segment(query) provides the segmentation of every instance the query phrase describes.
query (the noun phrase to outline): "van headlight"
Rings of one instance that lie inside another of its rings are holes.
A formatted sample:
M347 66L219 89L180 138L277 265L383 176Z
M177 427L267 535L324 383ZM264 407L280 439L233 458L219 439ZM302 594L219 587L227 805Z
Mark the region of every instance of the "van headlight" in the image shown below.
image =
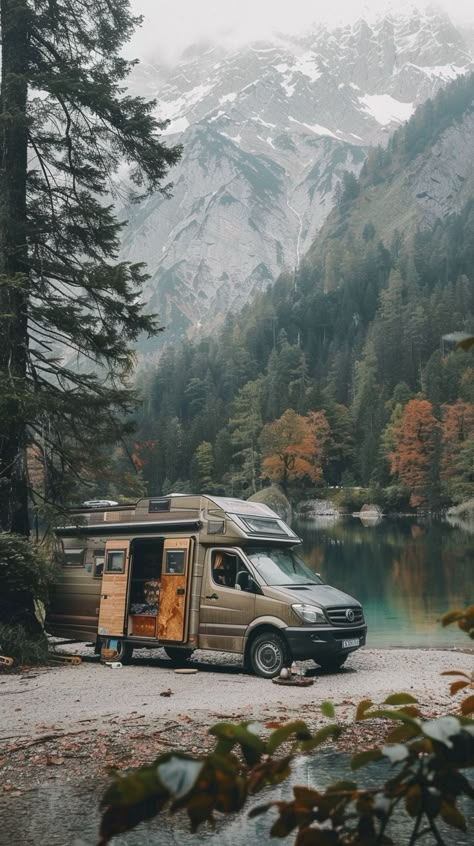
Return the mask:
M322 609L312 605L300 604L296 604L291 606L295 612L305 623L314 624L327 624L327 620Z

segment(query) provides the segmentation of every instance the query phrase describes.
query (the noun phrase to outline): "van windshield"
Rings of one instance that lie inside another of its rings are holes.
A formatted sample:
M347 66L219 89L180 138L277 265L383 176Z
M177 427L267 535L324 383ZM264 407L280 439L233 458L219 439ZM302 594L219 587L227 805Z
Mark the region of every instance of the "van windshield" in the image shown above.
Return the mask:
M311 570L293 550L271 546L266 547L253 547L246 549L246 554L259 574L269 586L296 585L306 585L323 584L322 580L315 572Z

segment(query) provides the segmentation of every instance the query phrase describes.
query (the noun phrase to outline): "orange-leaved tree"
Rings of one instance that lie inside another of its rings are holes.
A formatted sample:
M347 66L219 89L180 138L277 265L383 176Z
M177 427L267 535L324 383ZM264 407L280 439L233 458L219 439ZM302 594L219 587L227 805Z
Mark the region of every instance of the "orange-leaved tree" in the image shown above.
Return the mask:
M293 409L287 409L279 419L265 425L260 436L260 443L263 457L262 468L262 478L267 478L281 483L283 490L287 491L288 483L306 476L315 482L321 477L325 446L329 436L330 429L324 412L311 412L306 416L298 415Z
M412 399L406 405L398 423L393 431L394 448L389 457L391 462L391 474L397 474L400 480L410 492L410 505L415 508L425 502L431 462L435 447L435 441L438 422L433 414L432 404L428 401L421 399Z

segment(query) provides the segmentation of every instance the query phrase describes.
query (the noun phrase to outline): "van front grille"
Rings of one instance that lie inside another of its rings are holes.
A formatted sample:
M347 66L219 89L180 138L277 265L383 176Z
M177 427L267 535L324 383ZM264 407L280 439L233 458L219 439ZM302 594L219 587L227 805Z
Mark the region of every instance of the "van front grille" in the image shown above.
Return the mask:
M364 621L364 617L362 609L360 606L350 606L346 607L327 608L326 612L330 622L332 625L341 626L360 626Z

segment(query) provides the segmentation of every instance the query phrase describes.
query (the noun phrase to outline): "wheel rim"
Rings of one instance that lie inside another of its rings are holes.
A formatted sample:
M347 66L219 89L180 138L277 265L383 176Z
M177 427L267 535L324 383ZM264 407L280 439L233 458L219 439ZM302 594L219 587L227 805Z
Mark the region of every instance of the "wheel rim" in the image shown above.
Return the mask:
M277 644L272 641L266 641L259 645L255 655L255 662L258 670L266 674L276 672L280 669L282 661L282 654L280 649Z

